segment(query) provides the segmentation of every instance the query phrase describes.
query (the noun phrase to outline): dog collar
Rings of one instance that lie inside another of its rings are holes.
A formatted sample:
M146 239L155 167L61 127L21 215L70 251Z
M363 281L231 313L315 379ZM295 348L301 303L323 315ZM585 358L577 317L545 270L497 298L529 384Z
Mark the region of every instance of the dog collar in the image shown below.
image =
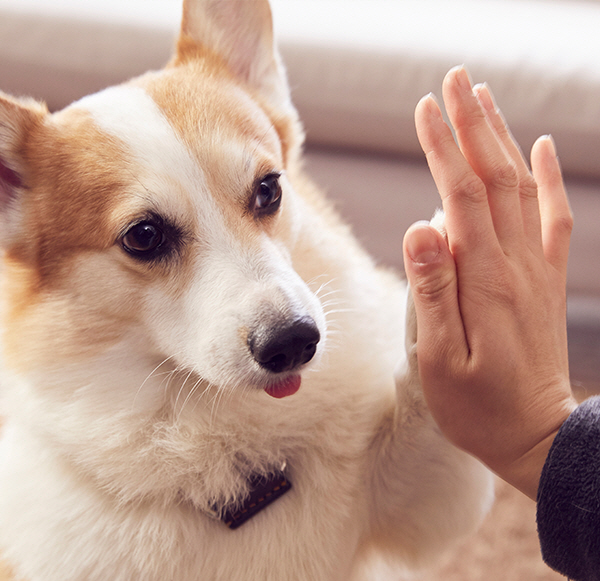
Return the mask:
M282 467L267 475L255 474L248 477L249 491L242 503L237 502L221 508L213 507L207 512L214 518L220 520L231 529L236 529L291 489L291 484L285 473L285 463Z

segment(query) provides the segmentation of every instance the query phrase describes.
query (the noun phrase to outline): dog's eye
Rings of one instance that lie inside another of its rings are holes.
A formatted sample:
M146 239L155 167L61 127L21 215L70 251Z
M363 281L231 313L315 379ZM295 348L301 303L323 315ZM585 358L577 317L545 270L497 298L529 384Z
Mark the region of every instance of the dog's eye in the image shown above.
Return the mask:
M280 206L282 195L282 191L278 174L272 174L265 177L258 183L255 194L254 211L262 215L274 213Z
M131 227L122 239L122 245L125 250L135 256L149 258L161 248L165 241L165 236L162 230L155 224L149 221L144 221Z

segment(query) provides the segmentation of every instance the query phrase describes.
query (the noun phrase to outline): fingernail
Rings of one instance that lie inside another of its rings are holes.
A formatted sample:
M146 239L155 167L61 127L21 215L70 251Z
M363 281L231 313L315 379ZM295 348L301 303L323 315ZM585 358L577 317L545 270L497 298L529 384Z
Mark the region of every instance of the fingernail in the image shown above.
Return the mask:
M428 101L426 102L432 101L434 104L438 105L438 102L436 97L434 93L432 92L429 93L423 97L423 101Z
M464 91L471 93L472 91L472 85L470 80L469 75L463 64L455 69L456 71L456 78L459 85Z
M427 114L431 117L443 120L441 112L437 99L433 93L429 93L421 99L420 103L426 107Z
M437 234L431 228L428 222L419 222L412 227L409 231L406 238L406 249L410 258L414 263L421 264L429 264L435 261L440 253L440 248Z
M488 112L493 113L497 111L497 107L496 105L490 89L487 83L477 84L473 89L473 91L484 110Z
M552 153L556 158L557 156L557 152L556 145L554 139L551 134L547 134L541 138L547 140Z

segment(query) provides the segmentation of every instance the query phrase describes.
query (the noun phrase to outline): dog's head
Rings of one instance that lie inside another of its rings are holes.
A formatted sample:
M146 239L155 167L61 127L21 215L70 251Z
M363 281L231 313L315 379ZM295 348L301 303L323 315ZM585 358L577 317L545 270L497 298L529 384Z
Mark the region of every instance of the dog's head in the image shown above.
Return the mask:
M0 241L3 251L3 364L6 369L56 391L64 402L73 402L74 388L80 395L93 388L94 404L109 411L126 406L153 409L168 396L174 369L189 379L187 386L261 397L261 390L278 397L292 394L299 386L301 372L322 348L325 324L322 306L305 281L314 275L306 265L305 201L292 189L302 136L273 40L268 0L193 0L185 3L182 30L174 60L164 69L83 99L53 115L38 103L0 96ZM180 383L176 395L187 394Z

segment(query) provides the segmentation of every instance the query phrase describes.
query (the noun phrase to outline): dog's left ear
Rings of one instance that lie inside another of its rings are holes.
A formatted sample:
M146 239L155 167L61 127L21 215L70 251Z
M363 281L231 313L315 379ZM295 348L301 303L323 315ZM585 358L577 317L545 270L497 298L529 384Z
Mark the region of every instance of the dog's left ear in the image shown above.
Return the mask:
M26 177L29 171L27 150L26 143L36 128L42 124L48 112L45 106L32 100L18 100L0 92L0 229L0 243L6 239L7 230L11 230L10 208L14 207L25 188Z
M271 10L268 0L184 0L182 27L177 49L175 64L186 61L198 54L198 48L207 49L220 57L235 76L261 94L272 106L287 109L292 107L285 73L274 40Z

